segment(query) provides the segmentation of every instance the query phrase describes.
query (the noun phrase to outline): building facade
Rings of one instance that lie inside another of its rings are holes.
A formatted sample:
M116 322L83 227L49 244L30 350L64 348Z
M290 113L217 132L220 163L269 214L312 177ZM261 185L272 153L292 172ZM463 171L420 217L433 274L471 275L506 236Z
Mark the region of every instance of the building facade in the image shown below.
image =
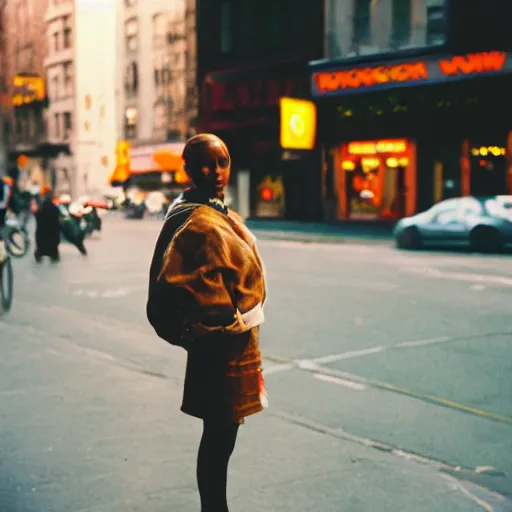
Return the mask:
M3 126L8 148L8 167L15 170L16 177L19 181L20 186L40 185L51 182L51 174L48 161L48 149L46 145L46 111L47 101L45 72L43 63L47 48L44 23L41 23L47 4L47 0L38 1L30 0L14 0L6 2L5 10L5 58L9 103L8 124Z
M75 55L75 33L74 26L75 4L73 0L51 0L45 13L46 41L47 52L44 61L44 69L47 82L47 94L49 103L46 116L47 138L49 143L61 146L62 151L57 152L51 163L54 174L54 184L59 192L73 194L75 190L74 181L75 170L74 151L75 147L74 132L76 116L75 105L75 83L74 79L75 71L74 67Z
M6 10L7 0L0 0L0 175L7 173L7 149L10 127L9 119L10 113L10 102L8 82L8 59L7 44L8 40L7 35L7 23Z
M170 139L180 139L186 137L188 128L187 105L187 38L191 37L186 32L186 6L184 0L177 0L173 3L166 0L122 0L120 4L121 11L118 43L119 53L121 57L118 93L122 112L120 126L125 139L135 146L147 143L165 142Z
M120 58L117 93L120 113L118 123L120 146L128 148L130 166L131 184L145 190L168 189L170 195L177 194L190 181L183 170L181 155L185 139L191 134L196 123L197 111L197 96L195 82L195 0L118 0L121 14L119 18L117 47ZM116 181L114 172L111 181Z
M58 148L52 161L55 189L61 193L69 193L73 196L98 193L106 187L115 157L117 135L116 68L118 63L116 51L117 19L118 12L116 0L51 0L45 13L47 53L44 63L48 86L47 140L52 147Z
M319 0L302 1L299 9L293 0L267 0L256 2L252 0L202 0L198 7L197 18L198 30L197 65L200 129L217 134L227 142L232 156L232 181L230 185L235 208L245 217L266 217L302 220L317 220L321 214L319 199L320 178L315 153L294 154L281 150L279 134L280 126L279 98L289 96L306 99L310 94L307 62L324 55L324 2Z
M500 0L352 0L329 0L326 21L326 58L310 64L312 94L318 107L318 143L324 158L322 187L325 218L331 221L352 219L389 221L424 210L442 199L463 195L512 194L511 137L512 123L507 113L511 111L512 101L508 92L512 84L512 46Z

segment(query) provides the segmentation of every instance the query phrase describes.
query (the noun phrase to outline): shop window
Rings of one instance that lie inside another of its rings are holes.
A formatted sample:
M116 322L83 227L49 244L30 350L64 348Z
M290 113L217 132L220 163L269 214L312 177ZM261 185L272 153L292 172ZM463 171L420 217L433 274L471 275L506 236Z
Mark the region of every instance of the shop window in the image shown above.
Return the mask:
M70 15L64 18L63 43L63 47L66 49L72 48L72 41L71 39L72 33Z
M369 44L371 39L371 0L354 0L354 45Z
M232 10L232 5L231 1L224 1L221 5L220 18L220 36L221 54L229 54L232 50L232 34L233 26L232 19L233 15Z
M392 48L399 48L409 44L411 33L411 0L393 0L392 5Z
M126 22L125 27L126 48L127 52L133 52L137 51L138 45L138 21L135 17Z

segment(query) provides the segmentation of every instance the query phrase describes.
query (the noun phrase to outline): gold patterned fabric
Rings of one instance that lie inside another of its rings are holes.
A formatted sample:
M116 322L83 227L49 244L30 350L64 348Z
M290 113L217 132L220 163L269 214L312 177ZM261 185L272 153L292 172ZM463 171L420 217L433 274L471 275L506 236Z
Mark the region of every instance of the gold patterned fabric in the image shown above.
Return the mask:
M158 281L166 283L171 289L180 291L180 308L192 332L192 341L187 347L188 355L182 411L196 417L241 423L245 417L262 410L259 382L262 365L259 343L259 327L264 321L263 309L266 293L263 264L257 250L255 237L245 226L241 218L229 209L224 213L208 205L199 205L175 233L164 255Z

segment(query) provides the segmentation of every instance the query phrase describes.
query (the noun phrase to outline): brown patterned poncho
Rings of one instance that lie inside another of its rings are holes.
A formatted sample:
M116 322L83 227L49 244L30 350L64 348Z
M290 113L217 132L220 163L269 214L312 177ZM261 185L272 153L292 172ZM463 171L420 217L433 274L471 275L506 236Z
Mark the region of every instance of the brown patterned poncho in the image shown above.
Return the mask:
M262 262L257 250L254 235L247 229L238 215L226 208L224 213L207 205L197 205L182 226L177 229L165 253L158 281L167 283L171 289L180 291L180 306L187 320L191 324L194 339L187 347L188 354L182 411L196 417L224 422L243 423L243 418L262 410L259 385L261 377L262 365L259 343L259 326L264 320L262 307L265 300L266 288Z

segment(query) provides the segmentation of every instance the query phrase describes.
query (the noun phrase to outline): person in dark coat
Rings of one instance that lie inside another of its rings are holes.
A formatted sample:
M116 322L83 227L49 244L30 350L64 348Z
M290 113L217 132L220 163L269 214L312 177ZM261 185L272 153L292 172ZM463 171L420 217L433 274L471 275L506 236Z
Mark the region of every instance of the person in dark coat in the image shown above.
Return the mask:
M262 362L259 344L259 327L264 321L263 309L266 293L263 265L256 246L256 240L241 218L224 204L224 190L229 181L231 162L228 150L223 141L211 134L200 134L187 141L183 155L186 170L195 185L174 201L170 208L156 246L151 266L147 314L150 322L159 336L169 342L182 347L188 352L182 411L203 421L203 430L197 461L197 477L202 512L228 512L226 493L228 464L235 445L238 430L245 418L261 411L267 406L262 371Z
M34 256L37 262L41 262L44 255L50 257L52 262L58 262L60 259L59 249L60 239L60 234L59 211L57 207L53 202L53 192L47 188L42 193L43 198L40 204L35 211L36 227L35 237L36 243L36 247Z

